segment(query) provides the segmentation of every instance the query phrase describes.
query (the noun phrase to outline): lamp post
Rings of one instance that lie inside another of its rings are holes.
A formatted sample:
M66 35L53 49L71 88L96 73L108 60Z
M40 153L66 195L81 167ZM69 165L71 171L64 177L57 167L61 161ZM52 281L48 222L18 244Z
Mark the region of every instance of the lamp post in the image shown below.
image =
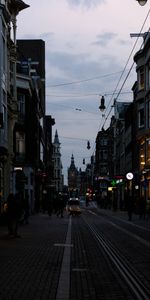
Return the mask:
M135 0L139 2L138 3L142 6L144 6L147 2L147 0Z

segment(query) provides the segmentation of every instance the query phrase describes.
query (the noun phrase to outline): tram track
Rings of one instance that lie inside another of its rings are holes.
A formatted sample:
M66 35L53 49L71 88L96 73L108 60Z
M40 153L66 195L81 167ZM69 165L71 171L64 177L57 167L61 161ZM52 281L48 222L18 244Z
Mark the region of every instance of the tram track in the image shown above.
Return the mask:
M98 245L102 247L107 256L114 265L132 292L132 293L137 300L149 300L150 298L150 290L148 286L142 282L140 277L136 271L132 268L130 264L125 257L123 257L116 247L101 233L98 230L95 225L92 224L92 225L88 223L87 218L83 217L84 222L85 222L93 236L98 243Z

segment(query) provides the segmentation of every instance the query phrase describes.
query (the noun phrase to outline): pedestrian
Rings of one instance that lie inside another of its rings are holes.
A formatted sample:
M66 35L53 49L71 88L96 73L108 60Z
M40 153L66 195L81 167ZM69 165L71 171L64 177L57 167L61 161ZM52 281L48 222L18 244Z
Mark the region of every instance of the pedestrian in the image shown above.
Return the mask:
M132 217L134 209L134 204L132 196L128 196L127 200L127 204L128 218L129 221L132 221Z
M53 200L51 197L48 201L48 215L51 216L52 216L53 210Z
M18 228L20 213L20 207L21 207L17 198L17 195L15 195L12 193L11 192L8 196L7 201L7 215L8 229L8 233L11 238L14 237L21 237L18 234Z
M66 202L62 195L60 194L59 193L58 200L58 205L57 216L59 216L60 215L62 219L64 215L63 216L64 212L64 210L66 203Z
M27 193L24 198L23 206L24 214L24 223L27 224L29 223L29 197Z
M86 194L86 207L88 207L89 203L89 198Z
M142 219L142 218L145 219L146 215L146 200L144 196L142 196L139 201L139 218Z

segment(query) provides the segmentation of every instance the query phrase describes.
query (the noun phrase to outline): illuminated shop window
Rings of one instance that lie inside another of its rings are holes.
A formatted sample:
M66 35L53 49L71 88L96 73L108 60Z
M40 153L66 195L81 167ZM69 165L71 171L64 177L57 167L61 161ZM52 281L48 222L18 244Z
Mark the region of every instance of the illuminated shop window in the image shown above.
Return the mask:
M142 170L144 168L145 164L145 144L143 144L142 146L141 144L140 153L140 169Z

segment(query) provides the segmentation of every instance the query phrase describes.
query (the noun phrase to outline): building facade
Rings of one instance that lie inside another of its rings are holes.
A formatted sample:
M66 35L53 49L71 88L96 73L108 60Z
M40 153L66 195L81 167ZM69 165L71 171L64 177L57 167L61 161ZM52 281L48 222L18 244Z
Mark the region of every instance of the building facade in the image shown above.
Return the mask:
M144 41L143 42L143 48L136 53L134 57L134 60L136 64L137 80L133 88L134 98L134 104L135 110L134 112L137 117L137 120L135 128L135 132L136 140L138 155L138 168L136 182L137 180L137 186L139 190L139 194L140 198L144 198L148 205L150 202L150 33L146 32L143 37ZM134 159L134 167L137 163Z
M16 76L17 49L16 44L16 31L17 15L24 9L30 7L21 0L8 0L4 1L0 1L0 118L1 122L0 129L0 209L2 213L3 207L3 203L6 201L8 194L12 188L13 176L13 161L14 157L13 140L13 133L15 124L17 117L18 108L17 99Z

